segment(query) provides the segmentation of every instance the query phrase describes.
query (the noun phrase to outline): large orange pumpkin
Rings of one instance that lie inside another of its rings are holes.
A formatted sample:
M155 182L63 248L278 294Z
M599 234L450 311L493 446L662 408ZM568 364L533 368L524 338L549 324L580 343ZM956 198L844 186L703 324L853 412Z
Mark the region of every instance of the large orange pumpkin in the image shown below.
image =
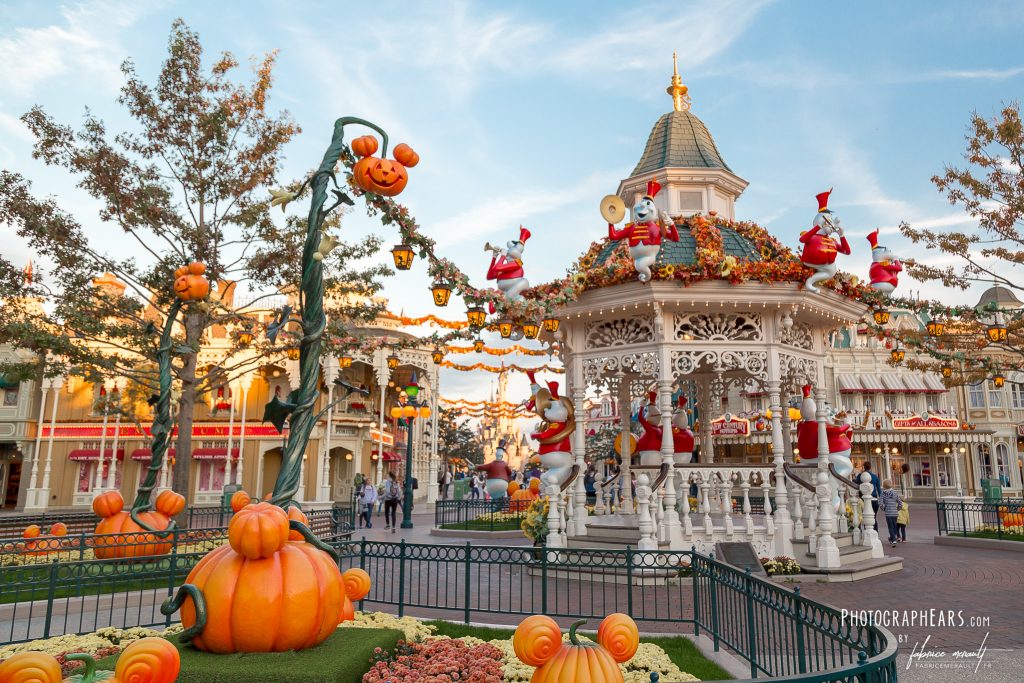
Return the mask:
M510 512L525 512L538 496L531 488L521 488L511 495L509 506Z
M215 653L250 652L278 652L308 648L323 642L342 620L353 616L350 601L364 598L362 577L346 572L345 578L330 555L303 541L287 541L288 514L267 502L244 507L229 522L229 543L210 552L193 568L186 581L203 594L207 617L201 631L192 638L192 644L199 649ZM188 596L181 604L181 621L186 630L198 623L195 602Z
M203 263L193 262L177 269L174 274L175 279L173 288L177 296L184 301L196 301L205 299L210 291L210 284L205 275L206 267Z
M396 196L404 190L408 181L408 173L404 165L395 160L378 158L373 156L368 156L358 161L353 168L353 179L357 186L366 191L385 196Z
M99 495L93 502L94 511L104 517L95 527L94 554L98 559L107 559L161 555L168 553L172 545L170 536L161 538L138 525L131 519L130 512L123 509L123 500L119 492L111 491ZM157 531L164 531L170 524L172 519L158 511L148 511L137 514L138 518ZM102 515L99 510L107 511L116 510L111 515ZM102 502L97 504L102 497Z
M50 654L29 651L16 654L0 663L0 683L59 683L63 680L61 666L59 662Z
M531 683L559 683L564 680L582 683L622 683L624 679L618 664L627 661L635 654L639 640L635 623L627 615L613 614L606 618L599 629L596 643L577 641L576 628L585 622L576 622L570 627L568 643L562 643L557 624L548 617L540 615L529 617L517 627L513 639L513 646L517 656L525 663L538 667L531 678Z

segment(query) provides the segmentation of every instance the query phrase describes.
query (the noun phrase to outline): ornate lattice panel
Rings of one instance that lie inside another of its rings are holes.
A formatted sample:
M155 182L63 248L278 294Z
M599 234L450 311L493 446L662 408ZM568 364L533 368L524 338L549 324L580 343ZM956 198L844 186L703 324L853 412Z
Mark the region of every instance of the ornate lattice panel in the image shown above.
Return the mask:
M586 348L591 349L607 348L653 342L655 338L654 331L653 316L648 315L590 323L586 327Z
M779 375L787 381L799 383L816 383L819 377L817 361L796 356L784 353L779 353Z
M768 352L742 351L709 351L673 351L671 355L673 369L677 375L689 375L701 369L721 372L732 371L742 371L749 375L767 381Z
M584 379L589 384L603 383L606 377L621 372L627 374L635 374L656 377L658 373L658 363L656 354L652 352L643 352L639 353L629 353L584 359L583 364Z
M675 316L675 340L724 341L762 341L763 337L761 316L753 313L693 313Z
M780 337L781 343L798 348L808 350L812 350L813 346L813 332L811 326L805 323L798 322L794 322L790 327L783 326Z

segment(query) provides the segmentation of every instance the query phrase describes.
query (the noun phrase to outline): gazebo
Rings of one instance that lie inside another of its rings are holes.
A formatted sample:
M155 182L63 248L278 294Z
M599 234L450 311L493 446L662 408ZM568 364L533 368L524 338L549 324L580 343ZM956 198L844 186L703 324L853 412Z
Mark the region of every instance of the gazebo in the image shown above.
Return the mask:
M584 466L586 430L584 400L589 391L609 391L618 397L624 435L630 431L630 402L655 391L662 426L661 465L631 468L637 472L636 514L630 496L630 458L622 457L621 482L602 483L593 515L587 515L582 476L570 484L562 506L550 506L548 547L623 547L713 550L717 541L750 541L760 556L797 555L801 564L815 564L826 572L859 563L876 564L883 552L870 523L848 532L846 516L834 514L833 486L845 487L847 496L858 498L864 489L860 482L839 482L829 467L824 366L828 336L831 331L858 323L870 309L849 294L853 284L839 276L831 288L812 293L802 285L810 271L793 252L756 224L733 221L735 201L748 184L728 167L703 123L689 109L689 98L676 73L669 88L675 107L656 122L641 158L630 177L620 183L617 194L629 207L642 196L650 180L661 186L654 198L659 210L672 217L679 241L663 241L649 282L640 282L625 240L594 242L578 261L573 279L586 290L576 301L558 310L561 355L578 422L573 448L577 466ZM716 464L714 442L729 432L720 425L733 419L723 400L738 390L764 393L770 406L771 460L762 464ZM802 417L818 421L819 460L813 467L794 463L788 406L806 384L812 385L817 414ZM697 464L673 464L672 418L676 395L686 396L700 418L693 421L701 458ZM608 493L620 485L625 502L614 511ZM763 509L754 514L751 498L761 498ZM734 512L732 500L737 489L741 497ZM685 494L695 487L696 506Z

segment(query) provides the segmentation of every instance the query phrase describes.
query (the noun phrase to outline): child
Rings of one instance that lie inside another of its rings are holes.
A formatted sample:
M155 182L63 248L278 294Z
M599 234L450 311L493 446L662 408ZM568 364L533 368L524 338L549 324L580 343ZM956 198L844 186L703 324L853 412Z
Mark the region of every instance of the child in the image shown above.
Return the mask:
M909 521L909 505L903 504L899 510L896 518L898 537L899 535L898 542L907 543L906 530Z

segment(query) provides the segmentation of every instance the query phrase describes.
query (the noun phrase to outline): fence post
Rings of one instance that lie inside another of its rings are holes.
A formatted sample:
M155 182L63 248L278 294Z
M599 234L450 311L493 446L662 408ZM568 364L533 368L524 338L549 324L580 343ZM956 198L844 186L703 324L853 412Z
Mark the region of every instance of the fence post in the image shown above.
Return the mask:
M627 545L626 550L626 570L627 610L627 615L633 618L633 585L632 581L633 577L633 551L631 547Z
M717 565L713 559L708 563L709 569L710 606L711 628L714 647L714 651L720 651L719 620L717 601L717 586L718 582L717 571Z
M176 584L176 576L177 572L176 568L177 562L177 542L172 547L169 559L170 560L168 582L168 598L173 597ZM165 618L165 626L169 627L172 622L172 618L171 614L167 614ZM178 537L175 532L175 539Z
M966 507L966 506L964 501L960 500L959 504L961 512L962 524L962 534L965 538L967 535Z
M465 586L464 603L464 621L466 624L470 623L471 578L471 544L468 540L465 545L465 573L464 582Z
M399 567L399 580L398 617L402 618L404 614L405 576L405 564L406 542L403 538L400 542Z
M367 541L365 535L359 542L360 547L359 560L359 567L365 571L366 557L366 545ZM359 607L360 611L364 611L364 605L365 599L361 599L359 602Z
M689 555L690 574L692 585L693 594L694 624L694 633L695 637L700 636L700 626L699 622L700 608L698 582L697 572L695 566L695 560L696 550L694 545Z
M754 608L752 584L751 570L748 566L745 571L744 584L744 592L746 600L747 614L748 646L751 677L753 678L757 677L757 657L756 653L757 641L757 635L755 630L754 619L755 615Z
M86 533L82 532L79 537L79 560L84 560L84 553L86 545ZM94 540L95 543L95 537Z
M541 614L547 614L547 586L548 588L547 574L548 554L546 544L540 547L541 557Z
M53 606L57 582L57 577L58 561L50 562L49 569L49 577L47 595L47 604L45 617L43 638L49 638L50 636Z
M994 502L993 506L995 509L995 513L997 528L997 538L1001 540L1002 538L1002 520L999 514L999 504Z
M803 603L798 585L794 590L796 629L796 646L798 669L799 673L803 674L807 672L805 652L805 641L804 626Z

